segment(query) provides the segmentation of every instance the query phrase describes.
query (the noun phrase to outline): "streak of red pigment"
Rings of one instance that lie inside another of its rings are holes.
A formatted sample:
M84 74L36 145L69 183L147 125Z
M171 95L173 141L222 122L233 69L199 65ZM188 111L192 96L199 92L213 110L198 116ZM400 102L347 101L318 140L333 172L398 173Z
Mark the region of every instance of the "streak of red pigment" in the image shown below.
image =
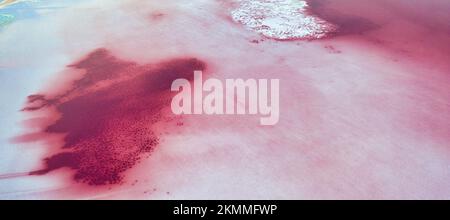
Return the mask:
M60 168L69 168L75 171L74 180L92 185L118 184L122 182L126 171L133 167L144 156L149 154L159 143L159 138L155 130L155 123L160 121L164 116L162 110L170 105L173 94L170 90L171 83L178 78L192 79L194 70L204 70L207 64L195 58L180 58L152 65L138 65L132 62L123 61L115 57L108 51L104 49L97 49L78 62L68 68L85 71L83 77L72 82L71 86L57 95L48 98L46 94L38 94L29 96L28 102L23 111L30 112L46 108L53 108L60 114L60 118L50 124L41 127L43 135L39 138L44 139L51 134L65 134L64 143L58 147L58 152L53 152L44 160L45 167L29 174L34 175L43 175ZM32 140L22 140L26 142Z

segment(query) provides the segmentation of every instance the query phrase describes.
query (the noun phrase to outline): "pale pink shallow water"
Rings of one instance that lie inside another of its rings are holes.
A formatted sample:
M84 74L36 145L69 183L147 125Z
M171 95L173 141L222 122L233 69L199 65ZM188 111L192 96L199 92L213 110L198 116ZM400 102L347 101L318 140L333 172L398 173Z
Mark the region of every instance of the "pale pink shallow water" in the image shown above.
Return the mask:
M450 90L449 84L450 62L450 4L446 1L342 0L336 1L310 0L307 15L330 28L316 40L275 38L272 27L246 27L232 16L239 6L238 1L154 1L145 3L129 0L118 3L111 1L91 1L44 15L41 19L19 21L7 27L0 37L1 117L0 152L0 198L67 198L232 199L400 199L450 199ZM262 127L255 116L173 116L167 106L167 85L173 79L197 68L204 69L207 77L220 78L280 78L280 121L276 126ZM280 26L284 30L298 30L298 26ZM32 103L26 103L27 95L40 94L31 98ZM281 21L272 19L269 26ZM25 107L31 111L18 112Z

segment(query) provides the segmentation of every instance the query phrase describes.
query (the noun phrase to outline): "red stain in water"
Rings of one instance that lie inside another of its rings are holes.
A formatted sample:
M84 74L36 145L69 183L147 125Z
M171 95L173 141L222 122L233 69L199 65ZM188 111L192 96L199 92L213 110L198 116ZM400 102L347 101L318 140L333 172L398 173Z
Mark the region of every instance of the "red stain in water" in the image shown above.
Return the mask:
M192 79L194 70L204 70L207 64L195 58L179 58L153 65L140 65L118 59L105 49L97 49L80 61L73 64L68 68L85 71L80 79L73 81L69 87L59 94L49 97L45 94L38 94L29 96L27 104L23 110L27 112L32 112L46 108L54 108L59 115L58 119L49 124L41 125L42 133L37 139L45 139L52 134L65 134L64 142L61 146L57 146L58 152L53 152L44 160L45 168L30 173L30 175L43 175L61 168L69 168L75 171L74 180L92 185L101 185L122 183L124 176L124 172L136 165L142 157L149 154L159 143L159 138L156 132L156 123L161 121L164 117L164 109L170 106L171 99L174 94L170 90L171 83L178 78ZM26 142L35 141L28 138L20 141Z
M330 35L330 37L349 35L361 34L375 29L380 28L380 25L373 22L365 18L360 16L352 15L345 14L333 8L327 7L330 3L326 0L307 0L309 7L309 12L337 26L337 31Z

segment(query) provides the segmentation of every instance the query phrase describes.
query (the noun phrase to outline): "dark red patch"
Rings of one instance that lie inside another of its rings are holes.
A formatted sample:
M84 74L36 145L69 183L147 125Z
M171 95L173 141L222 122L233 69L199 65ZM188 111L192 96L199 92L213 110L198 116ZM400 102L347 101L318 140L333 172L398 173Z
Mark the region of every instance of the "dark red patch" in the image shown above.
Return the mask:
M182 58L151 65L140 66L135 63L119 60L103 48L90 53L86 58L68 67L72 69L84 70L83 78L73 81L69 88L55 96L49 97L44 94L30 95L24 111L30 112L46 108L53 108L60 114L60 118L50 124L41 127L43 135L39 138L46 138L46 134L66 134L63 145L57 146L60 151L51 153L49 157L45 159L45 168L31 173L31 175L42 175L60 168L70 168L75 170L74 179L78 182L82 182L94 185L99 185L119 183L123 180L123 173L134 166L143 156L150 153L154 147L158 145L159 139L155 131L156 127L155 123L161 121L163 110L168 107L174 94L170 92L171 83L178 78L192 79L194 70L205 70L205 63L194 58Z
M150 14L150 16L151 20L156 21L158 21L162 19L166 16L166 14L161 12L154 12Z

